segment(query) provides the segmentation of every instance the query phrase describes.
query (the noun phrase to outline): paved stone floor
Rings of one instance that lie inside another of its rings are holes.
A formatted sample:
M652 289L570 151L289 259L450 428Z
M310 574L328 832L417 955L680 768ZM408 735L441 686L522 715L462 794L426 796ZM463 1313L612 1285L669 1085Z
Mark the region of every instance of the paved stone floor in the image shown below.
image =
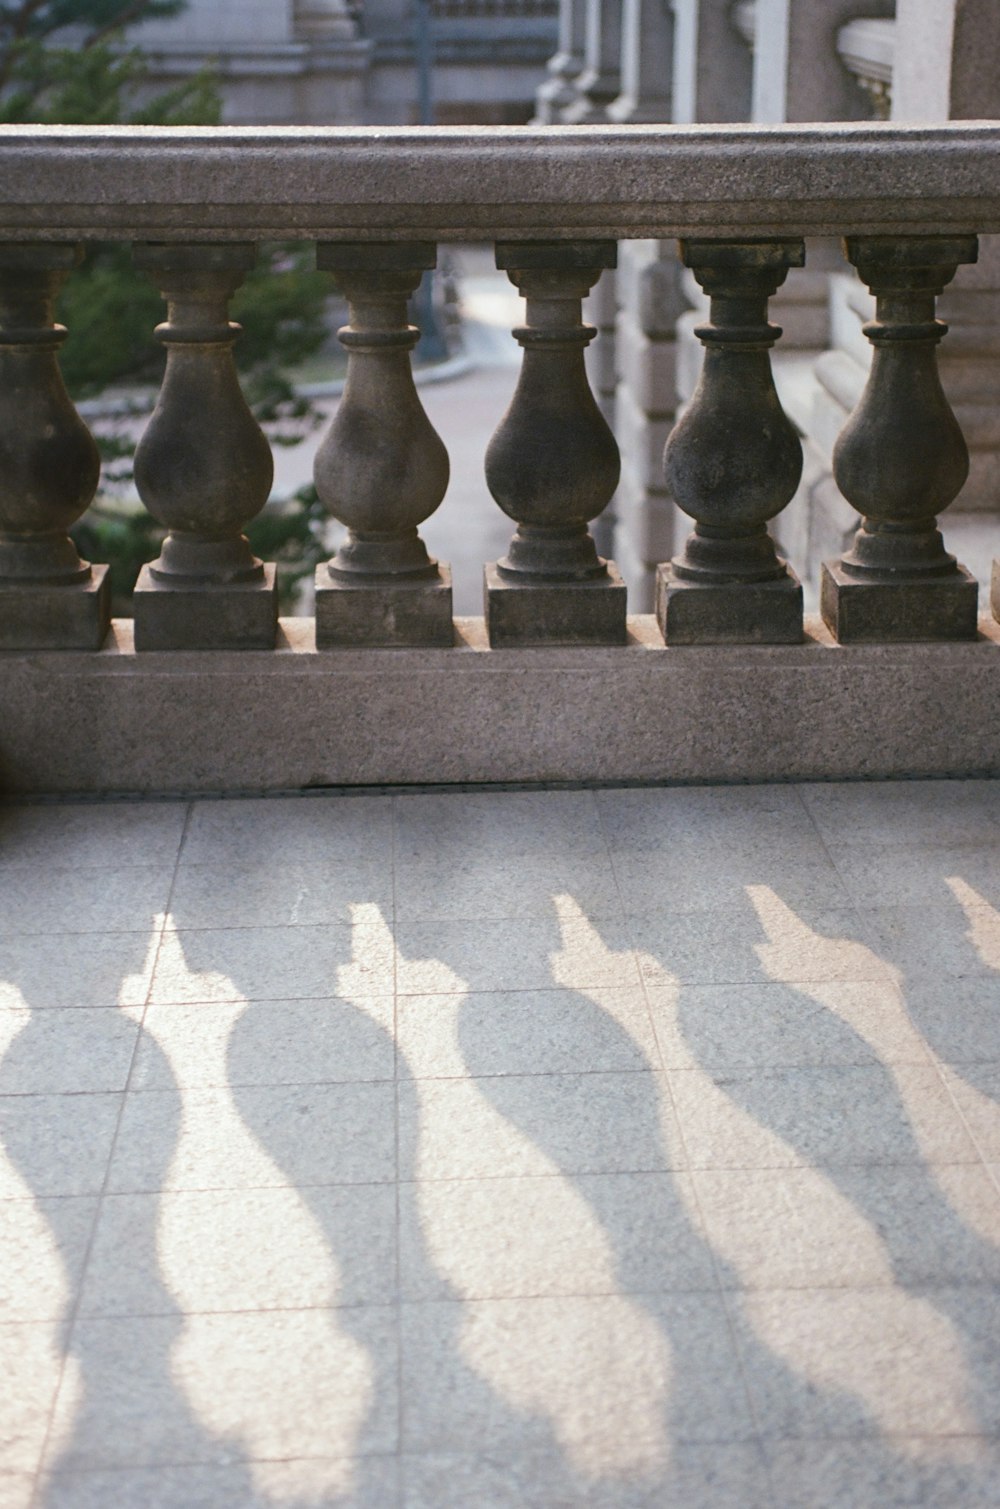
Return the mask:
M875 785L321 796L317 798L10 807L0 810L0 1421L2 1509L747 1509L1000 1505L1000 783Z

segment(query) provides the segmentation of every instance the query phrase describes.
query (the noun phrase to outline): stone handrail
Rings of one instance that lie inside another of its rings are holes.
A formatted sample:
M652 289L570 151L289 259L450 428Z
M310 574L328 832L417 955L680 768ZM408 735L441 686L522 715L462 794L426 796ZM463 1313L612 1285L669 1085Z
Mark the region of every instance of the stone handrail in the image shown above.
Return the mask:
M424 240L778 236L1000 231L1000 124L959 122L936 127L862 123L813 126L627 126L360 128L0 127L0 235L5 241L78 238L222 241L261 238Z

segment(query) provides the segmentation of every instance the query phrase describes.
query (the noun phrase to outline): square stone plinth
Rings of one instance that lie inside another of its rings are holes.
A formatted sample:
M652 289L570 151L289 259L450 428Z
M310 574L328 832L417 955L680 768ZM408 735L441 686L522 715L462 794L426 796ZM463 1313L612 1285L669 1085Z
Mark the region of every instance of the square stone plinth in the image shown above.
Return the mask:
M265 564L263 580L247 583L176 585L163 583L153 577L147 565L140 573L134 595L134 630L136 651L225 650L273 649L275 643L278 611L275 565Z
M823 562L821 577L820 610L825 623L840 644L969 640L977 637L978 583L971 573L961 565L952 576L919 582L863 581L846 573L838 560Z
M90 580L65 585L37 583L0 584L0 650L67 649L97 650L101 647L110 625L110 583L108 565L93 565Z
M440 564L435 578L391 582L368 582L357 585L331 577L325 564L317 568L315 582L315 619L317 648L352 647L396 647L419 646L450 647L454 641L452 610L452 579L449 565Z
M754 644L798 644L803 639L803 598L801 584L790 568L784 578L776 581L751 583L701 584L676 579L671 566L667 564L658 567L656 590L656 616L665 641L671 645Z
M490 646L496 648L553 645L621 645L626 643L626 587L614 563L608 561L606 577L585 581L524 583L511 581L501 575L495 562L484 567L484 591L486 623Z

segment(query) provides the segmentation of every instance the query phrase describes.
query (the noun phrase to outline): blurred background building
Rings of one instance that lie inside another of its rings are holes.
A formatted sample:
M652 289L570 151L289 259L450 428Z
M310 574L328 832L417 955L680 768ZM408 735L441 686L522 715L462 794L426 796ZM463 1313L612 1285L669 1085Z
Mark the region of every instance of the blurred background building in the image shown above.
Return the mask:
M161 88L210 64L217 75L225 124L412 124L420 119L420 96L414 85L422 44L433 49L433 97L435 118L442 124L525 122L532 116L535 91L557 39L557 0L368 0L353 6L346 0L191 0L181 15L132 28L128 38L149 55L151 84Z

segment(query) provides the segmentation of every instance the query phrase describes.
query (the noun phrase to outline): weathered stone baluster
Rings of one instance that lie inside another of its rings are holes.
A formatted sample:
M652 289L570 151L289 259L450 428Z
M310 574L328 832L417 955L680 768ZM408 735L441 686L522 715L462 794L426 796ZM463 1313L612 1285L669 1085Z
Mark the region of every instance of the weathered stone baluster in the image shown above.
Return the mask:
M563 122L574 124L607 121L607 108L618 95L621 87L622 0L585 0L584 43L584 67L575 81L575 96L562 113Z
M242 530L267 501L274 473L270 448L241 391L231 348L241 329L228 320L229 301L256 259L254 246L139 244L133 255L168 302L168 318L155 332L168 350L165 373L155 410L135 451L136 486L147 510L169 530L157 560L141 571L134 596L136 650L265 649L274 646L277 620L275 566L256 559Z
M547 78L537 90L534 123L548 124L558 120L561 111L571 105L576 96L576 81L584 66L585 28L585 0L559 0L558 48L547 64Z
M83 562L66 531L83 514L95 493L101 468L96 444L68 398L56 357L67 331L53 322L53 303L60 286L80 258L81 248L68 244L0 244L0 649L98 649L110 623L108 568Z
M581 321L581 301L605 269L616 266L616 245L611 242L586 243L502 243L496 247L496 261L526 298L526 324L513 332L525 352L513 401L486 450L486 477L493 498L518 527L505 558L485 567L485 605L491 646L567 643L619 644L626 638L626 589L614 564L601 559L586 525L606 508L620 477L618 447L588 385L583 350L597 331Z
M766 527L794 495L802 469L801 444L777 397L768 353L782 331L767 321L767 300L784 281L788 268L804 265L804 246L800 240L752 242L690 241L682 243L682 257L711 299L709 322L695 332L706 348L700 380L689 405L667 441L664 460L667 484L679 506L697 521L681 555L657 570L657 617L666 641L676 644L743 643L792 643L802 638L802 591L799 581L778 553Z
M935 318L935 301L961 263L976 261L977 243L973 236L909 237L859 237L846 240L847 255L876 297L876 319L863 328L875 349L867 386L834 447L833 470L841 494L864 516L850 552L822 567L821 613L839 642L950 640L976 637L978 583L945 549L935 518L959 493L968 473L968 452L962 432L941 388L935 349L948 327Z
M319 567L316 576L316 637L318 646L450 645L453 641L451 572L430 558L417 529L439 506L450 478L447 451L422 408L413 380L410 353L420 334L407 320L406 299L418 287L423 271L436 265L434 244L324 243L317 247L317 266L331 272L350 305L350 323L338 333L349 354L347 383L333 423L316 457L314 474L319 497L330 514L348 527L348 539L331 561Z

